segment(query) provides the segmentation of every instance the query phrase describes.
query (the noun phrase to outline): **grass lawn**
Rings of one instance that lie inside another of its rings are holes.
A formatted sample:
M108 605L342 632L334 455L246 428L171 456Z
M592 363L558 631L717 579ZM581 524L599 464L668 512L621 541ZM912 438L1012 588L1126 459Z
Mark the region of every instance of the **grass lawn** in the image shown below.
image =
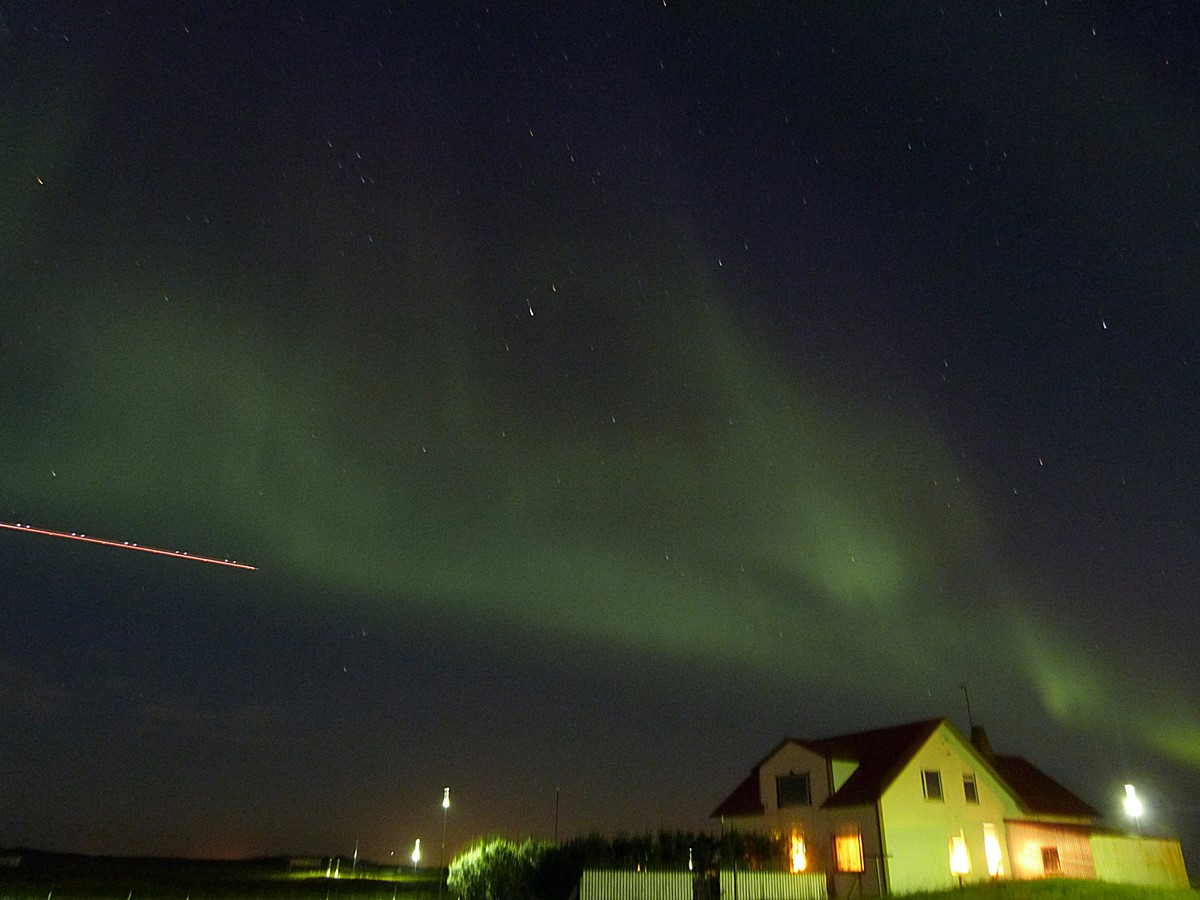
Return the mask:
M1200 892L1193 890L1176 890L1120 885L1090 881L1066 879L1047 879L1038 881L1003 881L995 883L971 885L947 891L905 895L915 900L1200 900Z
M363 863L356 866L348 859L297 868L286 859L238 861L208 861L149 858L110 858L13 851L9 858L21 856L20 865L0 867L0 900L433 900L438 894L438 872ZM340 877L327 877L327 872L337 870Z
M310 860L301 866L287 859L218 862L150 858L142 859L89 857L24 851L9 851L0 857L20 858L20 864L0 866L0 900L433 900L438 897L438 872L360 863L355 867L350 860ZM914 900L1200 900L1199 891L1155 889L1064 879L1023 882L1012 881L975 885L949 891L906 895ZM341 877L326 877L335 870Z

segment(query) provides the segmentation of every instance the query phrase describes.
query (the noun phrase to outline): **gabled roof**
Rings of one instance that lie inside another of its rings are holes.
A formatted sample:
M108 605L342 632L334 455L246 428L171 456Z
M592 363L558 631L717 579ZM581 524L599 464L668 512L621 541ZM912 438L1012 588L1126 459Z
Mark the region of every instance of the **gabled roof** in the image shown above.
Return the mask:
M859 766L839 791L825 802L824 806L868 805L876 800L912 757L946 719L932 719L885 728L815 740L787 739L776 745L752 770L750 774L712 813L713 818L728 817L761 816L766 812L760 795L760 767L787 744L797 744L827 759L855 760Z
M740 783L734 790L711 814L711 818L760 816L765 814L765 809L760 796L759 766L755 766L747 778Z
M995 755L989 760L1002 779L1013 791L1026 812L1041 815L1092 818L1100 817L1100 813L1043 772L1021 757L1008 755Z
M957 738L966 752L988 769L1008 788L1023 811L1028 814L1093 819L1100 813L1021 757L995 755L986 746L982 751L964 737L947 718L937 718L817 740L788 739L779 743L712 813L713 817L748 817L765 815L765 809L760 793L760 767L788 744L797 744L826 759L856 761L857 767L844 784L822 804L823 808L869 805L876 802L938 729L944 726Z
M829 797L822 806L827 808L870 804L876 802L914 756L946 719L931 719L880 729L808 742L807 745L828 759L844 759L857 761L858 767L838 791Z

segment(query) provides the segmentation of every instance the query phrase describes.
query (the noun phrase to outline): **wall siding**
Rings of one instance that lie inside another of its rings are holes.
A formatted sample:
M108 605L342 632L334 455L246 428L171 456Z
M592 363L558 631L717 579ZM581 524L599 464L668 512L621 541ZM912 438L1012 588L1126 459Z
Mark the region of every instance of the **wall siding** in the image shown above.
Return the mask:
M1171 888L1188 888L1189 882L1179 842L1172 839L1103 834L1092 834L1091 841L1096 877L1103 881Z
M1013 876L1018 879L1036 879L1050 876L1083 879L1096 879L1096 871L1092 856L1090 837L1087 829L1052 823L1014 821L1007 824L1008 840ZM1058 851L1060 872L1047 873L1043 867L1042 848L1052 848Z

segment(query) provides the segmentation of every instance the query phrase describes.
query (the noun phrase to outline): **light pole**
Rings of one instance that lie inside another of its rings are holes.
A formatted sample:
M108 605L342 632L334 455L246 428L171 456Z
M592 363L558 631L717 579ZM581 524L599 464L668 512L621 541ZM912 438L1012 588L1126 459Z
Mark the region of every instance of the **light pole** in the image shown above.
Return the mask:
M441 851L439 861L439 877L438 894L439 900L442 896L443 884L445 880L445 864L444 860L445 856L446 830L448 811L450 804L450 787L445 787L443 791L442 805L443 811L443 825L441 847Z
M1141 800L1137 795L1134 785L1125 783L1124 788L1125 792L1124 807L1126 814L1134 819L1138 834L1141 835L1140 819L1144 813L1144 805Z
M411 855L411 859L414 867L414 873L417 869L421 859L421 839L417 838Z

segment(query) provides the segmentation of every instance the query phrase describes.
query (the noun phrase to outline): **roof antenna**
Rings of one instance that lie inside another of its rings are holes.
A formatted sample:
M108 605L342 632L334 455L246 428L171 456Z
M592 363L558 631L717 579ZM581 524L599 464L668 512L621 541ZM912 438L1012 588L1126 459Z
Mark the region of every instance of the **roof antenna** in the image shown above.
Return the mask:
M960 683L959 686L964 695L967 711L969 728L971 733L973 733L974 729L973 719L971 710L969 694L967 687L965 684Z

